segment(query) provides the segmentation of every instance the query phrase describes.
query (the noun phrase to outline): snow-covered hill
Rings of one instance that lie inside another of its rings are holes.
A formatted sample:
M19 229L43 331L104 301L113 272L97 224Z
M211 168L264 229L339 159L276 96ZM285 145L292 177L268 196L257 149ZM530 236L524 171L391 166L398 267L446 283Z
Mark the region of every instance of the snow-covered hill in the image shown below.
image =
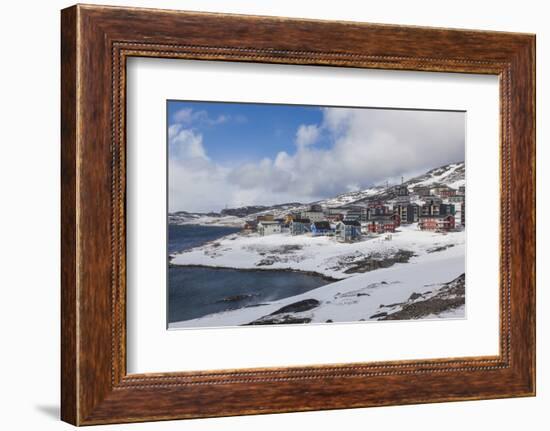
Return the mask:
M461 186L465 186L465 165L463 161L458 163L454 163L430 170L426 174L413 178L405 183L411 191L414 186L429 186L438 184L445 185L452 188L457 189Z
M455 189L465 185L465 166L464 162L458 162L432 169L426 173L403 182L411 192L416 186L426 186L445 185ZM384 200L391 199L394 195L395 185L382 186L378 185L359 191L349 192L338 195L338 196L317 202L320 206L335 207L344 205L357 204L363 203L374 200Z
M191 213L183 211L180 211L173 213L168 214L168 220L169 224L180 225L200 225L221 226L242 227L245 219L235 216L224 215L217 213L210 213L206 214L202 213Z

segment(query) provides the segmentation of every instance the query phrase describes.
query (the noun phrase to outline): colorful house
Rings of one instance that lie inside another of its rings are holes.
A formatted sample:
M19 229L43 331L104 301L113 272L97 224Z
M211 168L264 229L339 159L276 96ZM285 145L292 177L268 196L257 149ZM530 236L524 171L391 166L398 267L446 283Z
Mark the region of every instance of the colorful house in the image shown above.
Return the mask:
M308 219L304 219L296 218L290 222L290 231L291 235L301 235L311 231L311 221Z
M317 236L326 235L332 233L332 230L329 222L327 221L314 221L310 226L311 232L313 236Z
M262 221L258 223L257 228L258 233L262 236L263 236L280 233L282 232L281 225L279 222L273 221Z
M243 231L247 233L249 233L253 232L257 230L257 222L253 220L247 220L244 225L243 227Z
M356 220L344 220L337 223L336 226L335 231L338 241L351 242L357 240L361 238L361 223Z
M372 217L368 224L368 232L373 233L385 233L389 232L394 233L397 226L395 219L393 215L379 215L381 216Z
M274 220L274 216L271 214L263 214L265 215L260 215L256 217L256 221L259 223L260 222L268 221L272 221Z
M298 218L293 214L288 214L284 216L284 224L290 225L292 221L296 218Z
M440 186L435 186L430 189L431 193L431 194L439 196L442 198L447 198L456 194L456 190L448 186L444 185L438 185Z
M309 210L301 212L300 216L305 219L306 218L311 220L312 222L323 221L325 220L325 214L321 211L314 211Z
M303 210L300 214L300 218L305 219L309 219L312 221L310 222L325 221L326 219L325 214L321 205L317 204L313 204L309 206L307 210Z
M456 190L449 187L450 188L442 189L439 194L442 198L448 198L456 195Z
M425 215L420 217L418 225L421 230L426 230L442 232L450 231L455 229L455 217L450 214L438 215Z

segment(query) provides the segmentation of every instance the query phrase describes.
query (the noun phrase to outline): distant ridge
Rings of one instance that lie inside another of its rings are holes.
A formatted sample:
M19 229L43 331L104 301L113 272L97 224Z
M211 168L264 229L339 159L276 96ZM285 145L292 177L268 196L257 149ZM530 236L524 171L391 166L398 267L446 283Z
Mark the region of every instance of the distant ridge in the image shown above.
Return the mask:
M276 217L281 217L290 211L296 211L304 209L312 203L289 202L270 206L256 205L224 209L219 212L199 213L180 211L169 213L169 223L178 224L204 223L208 224L237 225L245 219L271 212ZM411 192L416 186L429 186L444 185L456 189L465 185L465 162L456 162L432 169L420 175L403 182ZM313 203L326 207L334 207L364 204L371 201L392 199L395 195L396 185L382 186L378 185L358 191L343 193L334 197L318 201Z

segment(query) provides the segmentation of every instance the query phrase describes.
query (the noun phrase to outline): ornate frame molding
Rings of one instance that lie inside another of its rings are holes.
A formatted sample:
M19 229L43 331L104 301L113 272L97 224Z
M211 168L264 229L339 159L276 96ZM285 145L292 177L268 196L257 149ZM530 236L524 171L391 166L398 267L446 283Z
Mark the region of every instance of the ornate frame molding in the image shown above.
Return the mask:
M530 35L254 17L79 5L62 11L62 339L62 419L74 424L89 424L337 408L533 395L535 370L534 303L535 205L534 170L534 36ZM126 375L125 193L126 59L133 56L228 61L493 74L500 76L501 130L501 210L500 355L493 357L444 358L435 360L341 364L322 366ZM530 216L526 224L518 226L518 210L526 206ZM342 37L335 43L322 36L336 30ZM248 399L250 392L262 393L266 401ZM318 42L307 41L309 34L321 35ZM203 31L213 25L221 29L218 33ZM271 30L255 35L258 25ZM307 390L307 400L299 395Z

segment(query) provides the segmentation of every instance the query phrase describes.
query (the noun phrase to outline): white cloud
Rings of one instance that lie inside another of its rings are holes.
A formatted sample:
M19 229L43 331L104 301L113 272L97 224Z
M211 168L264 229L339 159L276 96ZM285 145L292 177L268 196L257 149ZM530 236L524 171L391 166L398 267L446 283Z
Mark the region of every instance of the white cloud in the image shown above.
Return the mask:
M464 160L465 113L391 110L324 108L322 124L301 125L296 132L296 150L292 153L282 151L272 157L231 167L220 166L209 159L204 148L201 135L179 125L169 129L170 145L170 210L206 211L219 210L224 207L258 204L269 204L293 201L309 202L390 180L396 181L402 176L408 178L444 164ZM331 144L323 146L315 145L321 137Z
M311 145L315 143L319 137L320 131L317 125L311 124L313 125L300 125L297 131L296 136L296 143L299 148L302 148Z
M170 154L171 158L180 159L194 159L198 158L203 159L208 159L202 141L202 135L197 133L190 129L185 129L180 124L176 124L169 127L168 134L169 138Z
M189 124L192 122L193 116L193 109L189 108L184 108L186 109L181 109L177 111L177 112L173 114L173 121L184 124Z
M183 108L173 113L172 118L173 122L178 123L184 126L194 126L207 125L212 126L225 123L231 120L231 116L221 114L216 117L210 117L206 111L202 110L195 110L191 108ZM238 116L235 120L241 122L246 118L242 116Z

